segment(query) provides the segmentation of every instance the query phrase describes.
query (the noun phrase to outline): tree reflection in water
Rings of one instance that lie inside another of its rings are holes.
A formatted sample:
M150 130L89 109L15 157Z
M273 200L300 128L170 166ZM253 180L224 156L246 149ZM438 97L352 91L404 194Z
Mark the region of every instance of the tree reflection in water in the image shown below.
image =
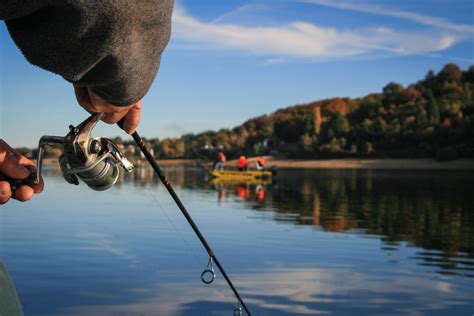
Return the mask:
M396 249L401 241L423 248L414 258L420 265L440 267L440 273L457 274L474 277L474 201L472 173L454 172L342 170L281 170L272 183L263 183L215 182L207 177L205 171L196 167L175 167L165 168L165 172L177 189L200 190L208 193L216 191L217 203L237 202L244 203L259 212L266 212L265 219L288 222L298 225L311 225L332 232L347 232L381 236L386 249ZM150 168L137 168L132 174L121 174L118 185L123 181L131 181L138 186L160 186L159 181Z

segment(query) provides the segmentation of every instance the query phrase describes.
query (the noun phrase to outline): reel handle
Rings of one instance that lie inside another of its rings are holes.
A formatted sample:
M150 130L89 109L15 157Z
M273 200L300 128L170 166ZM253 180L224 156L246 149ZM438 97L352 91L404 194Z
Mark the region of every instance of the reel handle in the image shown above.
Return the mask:
M54 136L48 136L44 135L46 136L42 136L39 142L38 148L37 165L36 175L33 180L33 183L38 184L40 183L41 174L42 170L42 162L44 154L45 148L46 146L50 146L59 148L63 148L64 142L64 137Z

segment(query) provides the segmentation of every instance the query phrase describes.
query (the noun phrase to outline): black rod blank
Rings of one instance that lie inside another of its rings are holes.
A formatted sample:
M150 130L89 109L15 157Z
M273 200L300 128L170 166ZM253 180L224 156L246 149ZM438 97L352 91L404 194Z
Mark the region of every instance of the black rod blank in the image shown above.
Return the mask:
M222 266L209 245L197 226L189 213L179 198L171 185L169 181L164 174L162 170L156 161L150 153L145 143L138 133L135 132L131 135L143 154L154 170L170 194L182 213L185 217L206 250L218 268L230 287L234 293L239 302L245 310L249 316L252 315L251 314L238 292Z

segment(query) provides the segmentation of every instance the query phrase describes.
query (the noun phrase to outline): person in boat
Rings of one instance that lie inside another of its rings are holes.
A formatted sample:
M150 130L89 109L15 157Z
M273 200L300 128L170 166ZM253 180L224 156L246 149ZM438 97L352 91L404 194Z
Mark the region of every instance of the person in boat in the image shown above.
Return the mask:
M102 120L112 125L124 118L124 130L131 135L139 124L143 98L152 84L159 68L161 55L169 40L170 36L173 0L127 1L102 0L98 1L87 1L73 0L67 1L52 0L48 1L0 1L0 20L4 21L13 40L29 62L44 69L60 75L73 86L78 104L90 113L104 113ZM44 184L36 185L25 182L17 187L11 183L27 179L36 172L33 162L12 149L5 141L0 140L0 204L4 204L12 198L22 201L30 200L34 194L42 191Z
M237 167L239 171L247 171L248 169L248 162L247 158L243 155L240 155L237 162Z
M226 157L224 153L223 152L219 152L219 153L216 160L214 164L214 170L219 170L223 171L226 163Z
M258 202L263 202L263 201L265 197L265 192L263 186L259 185L256 188L257 198Z
M265 171L265 159L263 157L259 157L256 162L256 169L260 171Z

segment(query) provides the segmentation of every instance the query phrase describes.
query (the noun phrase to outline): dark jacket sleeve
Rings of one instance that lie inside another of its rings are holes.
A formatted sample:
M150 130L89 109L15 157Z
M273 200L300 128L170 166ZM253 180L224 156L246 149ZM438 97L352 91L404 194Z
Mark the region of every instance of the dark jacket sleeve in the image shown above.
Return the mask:
M4 20L13 39L29 62L40 67L60 75L74 85L91 88L95 93L114 105L129 105L139 100L146 94L154 79L159 67L161 55L169 40L170 35L173 0L143 0L137 1L117 0L0 0L0 19Z

